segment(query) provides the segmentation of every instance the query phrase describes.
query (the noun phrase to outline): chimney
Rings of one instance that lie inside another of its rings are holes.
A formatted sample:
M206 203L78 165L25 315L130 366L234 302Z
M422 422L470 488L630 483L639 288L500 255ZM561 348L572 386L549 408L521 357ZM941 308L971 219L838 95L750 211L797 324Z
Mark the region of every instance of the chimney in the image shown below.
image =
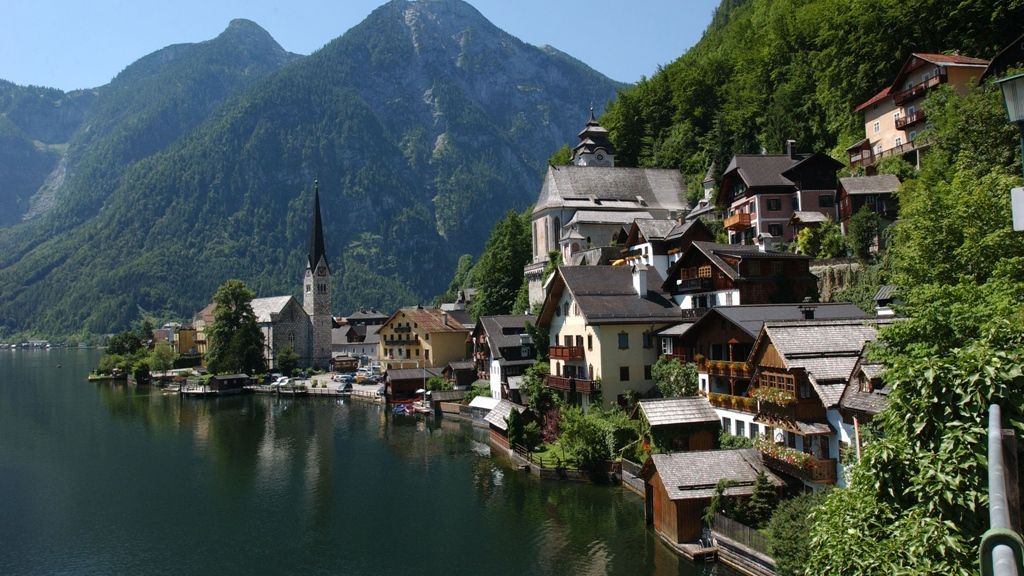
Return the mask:
M442 312L442 318L444 326L448 327L449 326L448 321L448 313L446 312Z
M796 141L792 139L786 140L786 149L787 153L790 158L795 160L797 152L796 149Z
M647 288L647 267L642 262L633 267L632 272L632 281L634 290L638 297L642 297L646 296Z
M805 297L802 305L798 307L802 314L804 320L813 320L815 316L815 306L811 302L810 297Z

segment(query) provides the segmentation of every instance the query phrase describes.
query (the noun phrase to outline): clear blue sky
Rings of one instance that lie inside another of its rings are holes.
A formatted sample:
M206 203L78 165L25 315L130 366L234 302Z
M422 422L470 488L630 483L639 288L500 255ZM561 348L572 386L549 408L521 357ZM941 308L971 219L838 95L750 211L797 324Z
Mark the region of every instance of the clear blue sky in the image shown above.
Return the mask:
M0 28L0 78L19 84L32 84L69 90L103 85L136 59L171 44L209 40L221 32L233 18L249 18L264 28L288 51L307 55L362 21L382 0L14 0L5 3ZM701 37L719 0L593 0L578 2L559 0L470 0L471 4L496 25L530 44L555 46L617 81L635 82L681 55Z

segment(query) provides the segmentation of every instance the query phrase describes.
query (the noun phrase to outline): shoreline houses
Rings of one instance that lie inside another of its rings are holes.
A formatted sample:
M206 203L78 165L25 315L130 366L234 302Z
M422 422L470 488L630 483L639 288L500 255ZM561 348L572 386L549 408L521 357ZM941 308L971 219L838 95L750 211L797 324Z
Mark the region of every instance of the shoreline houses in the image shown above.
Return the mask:
M303 301L301 307L294 296L281 296L254 298L251 303L260 330L264 337L263 356L268 369L273 370L277 367L276 359L283 350L289 348L297 354L299 365L325 369L330 368L333 318L330 313L331 293L331 272L326 254L320 207L318 182L314 180L314 200L311 223L309 249L303 280ZM204 355L208 347L207 331L212 324L215 312L215 304L211 303L202 309L194 319L197 349Z
M489 381L491 397L497 399L510 399L511 390L525 370L536 362L536 347L527 331L527 324L536 324L537 318L533 315L499 315L479 317L471 335L473 350L473 360L477 378Z

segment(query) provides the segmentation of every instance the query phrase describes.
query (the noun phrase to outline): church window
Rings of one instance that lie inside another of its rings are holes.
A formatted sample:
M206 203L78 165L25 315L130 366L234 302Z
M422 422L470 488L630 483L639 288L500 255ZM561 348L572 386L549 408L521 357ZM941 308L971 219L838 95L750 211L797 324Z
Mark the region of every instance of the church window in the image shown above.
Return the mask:
M308 293L312 291L312 288L310 284L306 284L305 287L305 291Z
M295 332L293 331L289 331L287 335L287 339L290 343L294 343L295 339Z

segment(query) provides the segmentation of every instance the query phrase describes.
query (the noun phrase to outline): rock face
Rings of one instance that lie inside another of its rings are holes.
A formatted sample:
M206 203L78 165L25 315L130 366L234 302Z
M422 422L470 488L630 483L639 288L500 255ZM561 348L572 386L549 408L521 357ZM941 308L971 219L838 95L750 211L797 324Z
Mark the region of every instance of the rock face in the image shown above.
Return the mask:
M509 209L522 210L535 198L547 157L582 127L590 104L608 102L620 86L555 49L531 47L495 27L469 5L458 0L393 1L377 9L365 21L306 58L289 54L253 22L235 20L218 38L202 43L170 46L134 62L106 86L80 93L47 92L54 104L9 140L12 153L27 154L30 142L38 164L20 176L23 206L0 223L0 288L0 335L33 329L42 333L107 332L123 328L142 311L186 317L203 306L223 279L241 277L261 295L295 292L303 270L313 179L319 178L328 258L332 264L335 313L359 306L391 307L423 301L442 290L459 254L480 250L494 222ZM0 155L4 154L10 103L7 92L31 89L0 85ZM80 110L60 124L53 110L77 98ZM0 170L0 196L8 192Z

